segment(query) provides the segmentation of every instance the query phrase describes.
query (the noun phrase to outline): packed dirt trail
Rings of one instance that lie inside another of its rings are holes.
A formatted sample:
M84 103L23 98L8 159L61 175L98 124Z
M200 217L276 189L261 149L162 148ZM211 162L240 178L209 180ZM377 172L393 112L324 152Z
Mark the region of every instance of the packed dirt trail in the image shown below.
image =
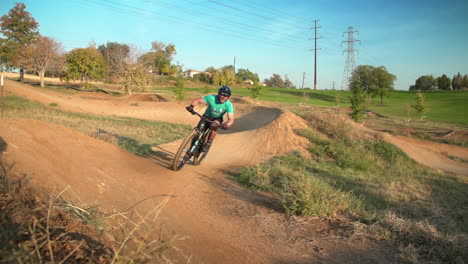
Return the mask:
M316 232L332 228L327 222L314 218L303 220L285 216L278 199L267 194L246 189L227 179L227 174L237 172L240 167L255 165L277 155L281 155L291 151L304 149L307 141L293 133L295 129L306 127L305 121L286 110L239 103L236 107L236 123L233 129L219 135L203 164L199 166L188 164L179 172L172 171L169 167L181 140L155 147L153 155L146 157L136 156L111 144L81 134L65 127L34 120L18 119L4 119L0 121L0 138L7 146L2 158L14 166L14 170L26 174L33 184L46 189L60 191L67 188L67 194L82 203L99 205L103 210L121 212L131 208L143 213L163 203L159 228L168 237L188 236L186 240L175 242L179 250L172 254L177 263L374 263L392 258L380 245L363 242L353 243L321 237ZM166 121L195 125L198 120L186 112L183 104L164 101L163 97L147 97L129 96L116 98L103 94L90 93L74 95L68 95L7 81L5 86L7 95L14 94L45 104L56 103L64 110ZM411 156L420 154L428 146L421 146L418 151L406 152ZM457 164L460 174L467 174L468 167ZM405 145L417 148L419 143L406 140ZM403 139L394 138L396 146ZM462 148L461 155L467 155L467 150ZM160 232L155 229L147 232Z

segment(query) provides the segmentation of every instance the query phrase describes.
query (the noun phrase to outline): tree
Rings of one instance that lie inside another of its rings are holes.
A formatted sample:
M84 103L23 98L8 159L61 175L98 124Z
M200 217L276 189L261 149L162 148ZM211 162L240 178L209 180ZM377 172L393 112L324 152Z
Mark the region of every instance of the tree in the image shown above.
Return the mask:
M269 78L271 79L265 79L264 83L265 82L267 86L272 87L284 87L284 83L285 84L283 80L279 74L274 74Z
M293 84L286 75L285 77L284 86L286 88L295 88Z
M178 73L176 79L176 86L174 90L175 97L176 99L179 103L181 102L185 99L186 95L185 86L185 80L182 74Z
M424 76L420 76L415 82L415 85L410 87L410 90L419 90L421 91L434 90L435 86L435 80L433 76L431 75L422 75Z
M263 87L257 82L254 82L254 83L253 87L249 87L248 89L249 89L251 93L251 97L255 100L261 95L261 91Z
M366 107L365 100L366 102L366 94L363 90L363 88L359 86L355 86L351 91L352 95L348 97L350 102L352 111L350 115L353 120L357 121L361 120L364 114Z
M99 45L98 50L102 54L106 62L107 68L106 66L107 75L109 79L109 83L116 79L120 78L124 73L130 52L130 47L126 44L122 44L115 42L109 42L105 45Z
M452 80L452 87L454 90L458 90L463 88L463 78L462 78L460 73L459 73L455 75L454 76Z
M465 74L463 78L463 86L464 88L468 88L468 74Z
M252 80L255 84L255 82L259 82L259 77L257 73L254 73L247 69L239 69L236 75L236 79L237 79L239 83L241 83L247 80Z
M383 105L383 97L389 96L394 89L394 82L396 78L396 76L394 75L389 73L384 66L382 66L375 68L372 72L372 82L371 80L372 86L376 86L376 92L378 96L379 96L381 100L380 104Z
M85 82L89 80L97 80L103 77L104 73L105 66L105 62L104 58L100 52L93 47L89 47L87 48L78 48L71 51L66 55L66 64L65 79L70 80L80 80L81 82Z
M206 70L205 68L205 72L207 72L213 75L217 70L215 67L212 66L208 67Z
M134 45L129 45L129 53L126 59L124 74L124 80L123 89L125 94L132 94L133 89L137 87L141 87L141 90L145 90L151 82L151 75L148 71L147 67L141 63L141 53Z
M176 53L176 49L174 44L170 44L166 45L166 44L162 42L154 41L152 43L152 47L151 51L145 54L141 58L141 62L152 70L152 71L161 75L165 75L170 74L171 66L171 62L173 57Z
M139 87L145 87L149 85L151 79L148 73L145 68L141 65L134 65L131 67L126 67L124 71L124 86L123 84L124 92L125 94L129 94L131 95L134 88Z
M442 76L438 78L438 80L437 85L440 90L450 90L451 88L451 82L450 78L448 78L444 73Z
M415 105L411 105L411 107L415 109L415 110L420 116L420 117L421 122L424 116L423 115L429 111L429 108L425 102L425 99L422 93L421 92L417 92L416 97L416 103Z
M3 15L0 19L0 33L7 38L3 39L0 39L0 64L4 67L10 68L12 59L21 48L27 46L39 37L38 29L39 25L31 15L30 13L25 10L26 8L25 4L21 3L16 3L14 7L9 12L7 15ZM24 82L24 69L20 67L20 81Z
M27 46L22 47L15 55L12 60L12 64L20 68L37 72L40 77L40 86L44 88L44 77L45 73L62 54L62 45L51 38L41 36L33 42Z
M368 65L361 65L357 67L356 67L352 74L352 76L350 79L349 84L350 90L352 90L361 89L363 93L367 94L367 101L370 102L371 98L377 94L377 89L375 85L373 85L373 79L372 75L375 68L375 67Z
M231 85L235 83L236 77L235 79L235 74L231 67L227 66L225 66L215 72L212 77L212 84L217 85Z

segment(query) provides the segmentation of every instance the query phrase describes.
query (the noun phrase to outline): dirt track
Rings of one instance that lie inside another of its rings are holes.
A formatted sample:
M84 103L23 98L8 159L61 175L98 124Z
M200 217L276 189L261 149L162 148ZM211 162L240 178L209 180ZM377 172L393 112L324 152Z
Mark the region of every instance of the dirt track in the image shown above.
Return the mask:
M180 172L170 171L169 165L180 141L174 142L154 148L156 155L145 158L133 155L115 146L83 135L64 127L33 120L16 120L8 119L0 121L0 137L7 143L7 151L3 154L6 161L15 162L15 169L27 174L35 184L45 188L61 190L70 185L69 193L88 204L98 204L107 210L122 211L139 201L155 195L163 195L140 204L138 209L144 210L163 200L169 201L164 208L161 220L168 233L187 235L191 238L181 241L179 245L185 256L191 256L192 263L315 263L321 261L328 263L351 263L350 258L356 263L381 259L383 254L377 245L350 245L345 242L322 239L315 236L310 240L312 230L327 229L327 224L318 220L310 219L307 226L293 219L287 219L281 211L277 200L264 194L247 190L227 180L225 172L235 171L239 167L257 164L273 156L299 149L306 144L304 139L295 135L292 130L306 126L306 122L289 112L276 108L238 104L235 128L219 136L205 162L200 166L187 166ZM86 95L67 96L7 81L6 94L17 94L45 104L56 103L63 109L109 115L127 116L146 119L196 124L196 118L187 114L182 104L155 100L143 101L139 98L131 97L116 100L104 95ZM428 166L468 175L468 166L462 163L444 163L448 160L436 161L435 157L448 156L440 151L441 145L427 144L399 137L390 137L389 141L400 147L417 161L426 161ZM468 160L468 151L464 148L456 148L459 153L455 155ZM138 99L138 106L131 106Z

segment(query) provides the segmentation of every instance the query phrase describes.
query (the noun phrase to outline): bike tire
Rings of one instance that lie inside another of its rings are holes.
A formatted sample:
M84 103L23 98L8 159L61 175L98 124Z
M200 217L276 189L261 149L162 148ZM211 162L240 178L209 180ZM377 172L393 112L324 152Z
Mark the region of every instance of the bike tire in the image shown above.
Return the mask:
M172 168L175 172L179 170L190 160L191 156L191 154L188 158L184 156L190 148L194 140L197 136L197 132L194 130L189 134L187 135L181 144L175 156L172 164Z
M199 152L199 155L194 157L193 161L194 165L200 165L203 160L204 160L207 155L210 149L208 149L208 151L204 152ZM201 150L204 146L204 145L207 141L209 137L211 130L207 130L209 131L206 131L204 136L203 137L203 143L200 148Z

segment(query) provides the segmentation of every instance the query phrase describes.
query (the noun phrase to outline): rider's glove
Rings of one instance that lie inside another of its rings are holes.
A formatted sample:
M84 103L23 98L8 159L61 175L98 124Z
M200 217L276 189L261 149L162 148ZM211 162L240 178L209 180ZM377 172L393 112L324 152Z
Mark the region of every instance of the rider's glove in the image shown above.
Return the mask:
M221 128L225 130L228 130L229 128L227 124L226 123L222 123L224 124L221 124Z
M186 110L191 113L194 114L194 106L192 105L190 105L186 107Z

